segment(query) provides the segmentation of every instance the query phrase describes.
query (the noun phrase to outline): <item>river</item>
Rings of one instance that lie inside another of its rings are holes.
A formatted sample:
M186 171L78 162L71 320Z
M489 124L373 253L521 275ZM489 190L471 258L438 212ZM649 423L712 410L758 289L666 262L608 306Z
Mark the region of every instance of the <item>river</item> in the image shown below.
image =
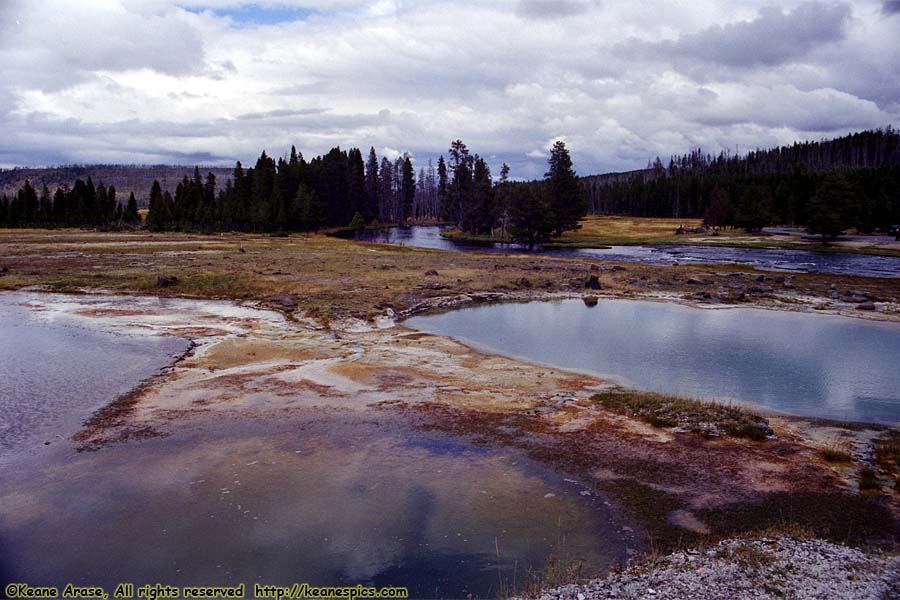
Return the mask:
M866 255L862 254L817 252L771 248L747 248L720 246L644 246L636 245L594 249L580 249L536 248L533 253L550 256L573 257L660 265L683 264L737 264L750 266L762 270L788 272L807 272L876 277L900 277L900 257ZM452 241L441 237L441 226L415 226L404 228L398 227L362 232L362 240L444 250L501 253L529 253L523 246L512 244L476 244Z

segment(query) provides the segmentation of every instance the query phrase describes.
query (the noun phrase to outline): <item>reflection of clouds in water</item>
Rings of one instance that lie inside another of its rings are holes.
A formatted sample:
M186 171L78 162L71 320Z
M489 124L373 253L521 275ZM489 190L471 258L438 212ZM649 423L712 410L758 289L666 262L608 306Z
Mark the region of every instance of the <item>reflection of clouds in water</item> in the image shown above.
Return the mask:
M612 375L639 388L684 395L761 403L775 409L805 415L864 420L900 420L900 373L894 363L900 352L900 326L838 317L741 308L707 309L643 301L603 300L595 307L587 309L579 299L550 304L538 303L478 307L407 321L410 326L457 337L510 354L565 367ZM859 397L892 398L894 403L856 403Z
M604 566L623 552L622 543L593 503L550 487L526 460L484 450L434 453L425 445L409 445L373 426L333 423L327 427L260 435L225 430L204 434L203 439L171 438L79 456L75 462L50 468L39 476L22 474L14 496L0 494L0 524L16 541L16 552L34 562L53 548L80 548L77 554L63 553L58 560L41 563L35 576L61 578L91 572L105 564L99 580L161 578L174 583L221 582L226 569L234 581L303 579L316 582L365 581L412 561L427 565L447 556L464 556L474 578L493 554L495 536L504 561L540 565L548 557L560 529L567 535L567 547L596 566ZM9 519L22 501L42 509L27 522ZM108 556L126 557L113 565L106 565ZM549 486L557 495L545 498Z

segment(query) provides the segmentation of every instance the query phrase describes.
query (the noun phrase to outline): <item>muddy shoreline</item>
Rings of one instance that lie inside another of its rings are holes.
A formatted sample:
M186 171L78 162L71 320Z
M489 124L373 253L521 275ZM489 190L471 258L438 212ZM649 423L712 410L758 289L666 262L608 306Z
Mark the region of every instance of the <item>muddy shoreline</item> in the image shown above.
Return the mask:
M3 288L85 292L84 300L90 305L99 289L136 296L100 296L110 302L75 310L98 327L150 330L153 335L176 335L193 340L196 346L169 369L100 414L77 435L72 448L117 452L155 443L153 435L213 432L220 418L266 423L302 414L394 414L423 431L449 435L474 448L510 448L606 497L638 539L634 545L659 551L771 530L795 531L872 548L898 550L900 503L890 472L880 470L873 459L875 444L888 430L882 426L840 423L766 414L777 439L760 442L725 438L709 439L657 427L601 409L589 399L610 385L594 376L483 353L451 339L419 333L402 326L409 316L489 302L523 302L592 297L673 302L712 310L732 306L832 314L884 321L900 322L900 286L897 282L811 275L784 276L738 268L706 267L658 267L530 257L463 256L329 240L256 240L238 236L198 246L187 236L163 237L167 254L146 250L153 273L176 273L179 285L155 289L150 278L103 248L73 261L64 275L50 240L13 247L11 275L0 279ZM214 257L189 253L218 249L228 270L236 259L245 262L236 274L215 273ZM882 490L859 492L860 471L875 465ZM229 311L200 310L207 297L238 300ZM823 454L837 445L850 459L830 463ZM326 253L341 266L311 266ZM873 304L873 309L861 309L859 299ZM181 244L186 254L169 254Z
M475 446L509 446L565 474L589 481L663 549L789 524L829 538L894 548L900 535L896 519L897 501L892 493L887 496L855 493L855 469L870 460L872 439L887 428L868 424L839 424L807 418L767 415L779 438L760 443L729 439L706 440L689 433L672 433L596 408L589 400L590 394L610 386L593 376L486 354L451 339L419 333L385 320L375 325L348 319L325 329L298 318L264 325L245 324L242 332L222 335L211 321L195 331L207 333L172 368L96 414L75 437L80 449L95 449L166 433L167 428L189 422L198 427L221 414L265 419L278 412L315 408L361 411L398 411L424 428L468 439ZM830 465L819 456L821 431L828 440L842 440L857 449L852 464ZM102 310L82 311L85 318L139 320L147 315L124 307L116 311ZM439 301L413 311L444 310L486 299L472 296ZM262 410L246 398L262 391L280 401ZM507 301L542 300L545 295L533 293L502 298ZM185 332L177 314L168 313L171 331Z

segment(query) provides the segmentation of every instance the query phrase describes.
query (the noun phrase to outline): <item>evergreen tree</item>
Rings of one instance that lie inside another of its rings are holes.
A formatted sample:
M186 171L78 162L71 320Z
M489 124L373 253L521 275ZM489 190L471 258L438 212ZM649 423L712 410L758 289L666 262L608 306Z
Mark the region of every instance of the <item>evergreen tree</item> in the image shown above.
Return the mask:
M475 232L475 223L472 218L473 214L471 207L474 195L472 177L473 158L465 144L460 140L454 140L449 150L450 158L450 163L449 167L452 174L452 178L448 190L448 199L452 205L448 215L455 220L462 231Z
M91 177L89 176L86 183L83 188L82 196L80 205L81 209L81 214L75 218L78 224L96 224L98 211L97 208L97 196L96 189Z
M712 227L716 229L724 226L729 220L728 208L730 203L727 192L723 188L716 186L713 191L711 197L711 202L705 214L704 223L707 227Z
M365 167L361 152L358 148L351 148L348 153L348 202L347 211L353 216L358 212L362 212L367 210Z
M380 217L381 192L381 188L379 172L379 162L374 147L370 147L370 151L367 159L365 176L366 198L365 204L362 213L367 222Z
M409 155L405 154L403 158L401 170L402 175L401 194L401 204L400 221L401 225L405 225L407 221L413 218L413 207L416 190L416 186L414 169Z
M160 231L168 227L170 219L168 208L166 203L158 180L154 180L151 189L149 199L149 208L146 219L148 228L155 231Z
M140 224L140 215L139 215L137 202L133 192L130 192L125 210L123 214L122 221L126 224L132 226Z
M473 213L470 218L473 230L479 233L488 233L493 229L496 219L496 211L494 203L494 192L490 170L485 161L480 157L476 157L473 176L473 198L470 209Z
M448 221L452 218L448 209L450 204L448 201L448 190L449 184L448 173L445 161L443 155L438 158L437 173L437 199L440 218L445 221Z
M114 185L111 184L107 189L107 204L106 213L107 217L106 219L107 223L111 222L118 223L121 216L121 207L117 199L117 191Z
M526 245L530 251L535 245L548 240L554 229L556 221L550 204L545 197L545 185L512 184L509 192L508 227L509 233L513 240Z
M583 189L573 169L570 156L564 142L556 141L552 149L549 160L549 169L544 178L548 183L548 188L550 205L554 219L554 234L559 237L563 231L580 228L579 222L585 215L587 211L587 204Z
M381 166L379 175L381 188L381 192L379 196L380 201L379 212L379 221L383 223L396 222L396 217L393 212L394 201L393 196L393 168L391 163L386 156L381 159Z
M58 226L65 227L68 223L68 211L67 207L68 199L68 194L66 190L58 186L53 198L52 217L52 221Z
M734 225L743 228L748 232L757 231L770 224L773 219L773 197L769 187L762 185L752 185L745 188L735 209Z
M14 227L26 227L33 224L38 216L39 212L39 201L36 191L32 186L30 181L26 180L24 186L19 189L10 206L10 211Z
M843 175L839 173L833 173L826 176L817 187L816 191L809 204L808 232L822 235L823 242L827 239L834 239L852 224L856 206L854 189Z
M45 184L42 189L38 210L37 223L43 226L50 226L53 222L53 209L52 200L49 189Z
M361 231L365 229L365 222L364 218L360 212L356 212L354 216L349 225L349 228L357 234Z
M303 229L309 231L317 231L325 224L327 216L325 208L317 194L309 189L306 185L301 183L298 189L295 203L301 207L301 221Z

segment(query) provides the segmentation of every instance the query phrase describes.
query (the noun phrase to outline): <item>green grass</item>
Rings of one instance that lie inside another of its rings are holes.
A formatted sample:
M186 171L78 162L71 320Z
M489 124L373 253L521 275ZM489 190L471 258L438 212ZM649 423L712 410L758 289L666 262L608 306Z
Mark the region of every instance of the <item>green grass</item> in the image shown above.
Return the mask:
M728 435L733 437L764 441L772 432L766 420L740 407L711 401L706 401L646 392L615 391L600 393L592 396L592 400L606 409L616 413L636 418L658 428L668 428L679 427L706 436Z

